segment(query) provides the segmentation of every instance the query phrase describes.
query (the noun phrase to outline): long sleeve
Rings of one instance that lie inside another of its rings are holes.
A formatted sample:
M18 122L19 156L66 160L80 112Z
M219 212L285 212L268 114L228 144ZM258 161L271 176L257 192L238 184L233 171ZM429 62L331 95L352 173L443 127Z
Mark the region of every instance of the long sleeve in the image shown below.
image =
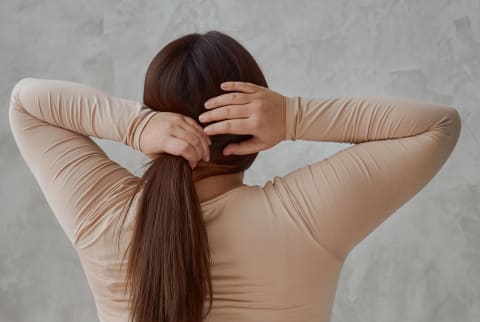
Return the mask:
M77 246L82 238L106 225L102 218L112 206L111 200L129 192L128 187L135 183L138 178L114 161L109 159L105 153L89 136L121 142L135 149L140 150L139 140L141 132L155 112L139 102L111 96L101 90L85 85L69 81L25 78L16 83L11 94L9 113L9 121L13 135L22 156L32 172L57 219L73 245Z
M366 96L325 98L306 98L295 96L286 98L286 140L300 140L349 143L354 144L324 159L293 171L282 177L275 176L274 186L292 217L318 244L340 260L344 260L353 247L423 188L441 168L452 152L460 136L461 122L458 111L454 107L417 101L407 98Z

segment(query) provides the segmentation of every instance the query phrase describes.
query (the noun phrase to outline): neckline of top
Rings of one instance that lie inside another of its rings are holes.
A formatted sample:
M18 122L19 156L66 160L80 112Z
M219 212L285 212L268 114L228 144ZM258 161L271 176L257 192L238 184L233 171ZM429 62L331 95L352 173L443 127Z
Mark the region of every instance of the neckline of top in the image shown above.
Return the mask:
M217 196L202 202L200 202L200 204L202 207L206 205L208 205L226 196L232 192L248 185L242 184L227 191L222 193L223 194L217 195Z

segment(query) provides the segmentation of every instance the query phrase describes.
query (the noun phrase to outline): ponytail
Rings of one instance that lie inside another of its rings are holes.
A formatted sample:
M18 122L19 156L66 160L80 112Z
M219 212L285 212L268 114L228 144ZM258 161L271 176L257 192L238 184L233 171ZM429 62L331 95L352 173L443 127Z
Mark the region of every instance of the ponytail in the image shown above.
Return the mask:
M210 256L207 233L197 195L193 185L192 170L187 160L180 156L163 154L148 163L149 167L144 173L137 188L144 187L143 192L139 200L132 238L129 245L130 251L128 258L127 279L130 295L130 322L201 322L211 309L212 303L212 289L210 271ZM207 313L202 316L205 298L209 295L210 305Z

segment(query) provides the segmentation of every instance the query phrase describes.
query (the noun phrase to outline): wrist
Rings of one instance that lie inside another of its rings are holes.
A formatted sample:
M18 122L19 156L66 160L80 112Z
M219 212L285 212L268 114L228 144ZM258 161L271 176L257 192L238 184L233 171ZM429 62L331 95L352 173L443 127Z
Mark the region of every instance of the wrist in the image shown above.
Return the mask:
M150 109L144 105L140 110L138 115L139 121L133 123L138 123L134 130L134 134L130 146L135 149L139 151L144 153L144 149L142 137L145 132L145 130L153 117L159 112Z

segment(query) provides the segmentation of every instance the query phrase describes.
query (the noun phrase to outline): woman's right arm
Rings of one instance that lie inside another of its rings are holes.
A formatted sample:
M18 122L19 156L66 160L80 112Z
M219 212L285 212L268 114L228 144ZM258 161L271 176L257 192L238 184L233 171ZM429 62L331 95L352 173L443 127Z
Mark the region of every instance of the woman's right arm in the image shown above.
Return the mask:
M425 186L440 169L452 152L459 138L461 123L458 111L453 107L396 97L365 96L334 98L306 98L295 96L286 98L286 140L299 140L350 143L354 144L324 159L293 171L282 177L275 176L272 187L286 201L285 205L291 215L300 216L306 232L310 232L319 245L327 249L338 259L343 260L356 245Z

